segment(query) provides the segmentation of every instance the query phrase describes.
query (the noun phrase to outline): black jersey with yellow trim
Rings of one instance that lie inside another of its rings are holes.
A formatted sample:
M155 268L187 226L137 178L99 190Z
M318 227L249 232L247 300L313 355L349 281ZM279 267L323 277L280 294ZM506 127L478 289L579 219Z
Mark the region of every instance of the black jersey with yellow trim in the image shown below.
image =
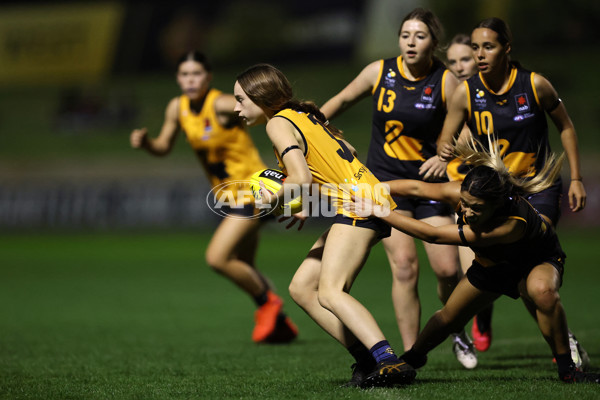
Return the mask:
M418 171L423 162L436 155L436 142L442 127L446 113L444 84L445 74L449 72L441 61L435 58L428 75L412 80L407 78L403 71L402 56L381 60L380 74L372 93L372 131L366 166L380 179L387 180L399 178L422 179Z
M521 238L515 242L488 246L468 246L474 251L477 261L484 266L506 263L525 266L530 268L550 259L556 259L563 262L566 256L562 249L558 238L553 228L546 222L532 205L524 197L516 196L510 198L504 206L500 208L492 218L500 222L512 219L523 221L526 225L525 232ZM461 227L467 224L460 207L457 211L457 222Z
M499 148L505 164L513 175L533 177L541 170L550 151L547 123L545 113L540 104L534 83L535 73L531 72L519 67L513 66L510 74L508 88L502 93L496 93L488 87L481 73L474 75L465 82L468 95L468 126L476 139L486 148L489 146L487 135L493 134L498 143Z

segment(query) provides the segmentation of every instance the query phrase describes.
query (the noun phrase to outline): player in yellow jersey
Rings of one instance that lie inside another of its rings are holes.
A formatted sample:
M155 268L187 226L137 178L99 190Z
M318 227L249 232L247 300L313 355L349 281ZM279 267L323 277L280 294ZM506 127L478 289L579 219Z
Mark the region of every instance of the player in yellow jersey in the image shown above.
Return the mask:
M249 135L234 112L235 98L230 94L225 94L211 87L212 67L204 55L195 51L184 55L178 62L177 81L183 94L171 100L166 109L164 123L158 136L150 139L146 128L136 129L131 133L130 140L132 148L143 149L156 156L166 155L172 148L179 131L183 130L191 147L196 153L213 188L226 188L221 190L235 191L239 186L230 183L247 180L255 172L265 167ZM274 293L267 280L255 267L254 260L258 242L258 231L263 221L255 217L254 205L250 202L239 208L233 207L220 211L224 217L212 237L205 254L207 264L214 270L229 279L254 299L258 307L255 316L256 323L252 335L253 342L261 343L278 343L292 341L297 335L297 328L282 310L283 300Z
M348 85L322 105L321 109L326 117L333 120L363 99L370 98L372 105L372 129L366 164L379 180L384 181L399 179L417 179L427 181L447 181L446 170L447 164L437 157L435 144L442 126L448 105L447 101L459 83L457 79L435 55L442 38L442 24L431 11L417 7L403 18L398 33L399 56L379 60L369 63ZM399 329L406 351L412 346L420 330L421 307L418 282L420 268L415 239L393 228L391 236L382 241L392 272L392 300ZM443 304L458 283L459 259L457 246L431 244L424 242L423 246L431 267L437 279L437 296ZM409 198L393 197L398 206L395 211L437 225L452 223L455 212L446 204L436 201ZM454 338L466 352L456 353L458 360L467 368L473 368L477 362L476 354L463 344L469 342L465 332L457 332Z
M266 124L266 131L288 176L281 189L271 196L266 190L261 190L262 202L267 205L276 204L284 198L289 187L311 186L318 191L326 186L335 211L332 227L318 239L296 272L290 284L290 294L315 322L347 349L356 360L350 385L364 387L412 383L416 374L413 368L399 361L370 312L349 293L355 278L364 264L372 246L383 237L389 236L391 230L371 218L361 218L344 210L342 204L352 191L359 190L378 204L385 204L392 209L396 207L388 191L354 155L351 148L340 136L340 132L330 125L314 103L295 100L290 83L281 71L268 64L261 64L251 67L239 75L234 86L234 94L237 101L235 110L250 126ZM303 198L303 206L307 206Z

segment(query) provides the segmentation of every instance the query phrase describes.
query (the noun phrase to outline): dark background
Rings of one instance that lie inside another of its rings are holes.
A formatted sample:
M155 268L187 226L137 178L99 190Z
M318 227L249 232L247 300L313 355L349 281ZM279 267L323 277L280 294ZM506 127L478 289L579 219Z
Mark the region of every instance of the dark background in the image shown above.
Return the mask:
M597 226L600 207L598 200L600 136L595 133L600 124L599 81L596 70L600 62L600 1L460 1L332 0L268 1L82 2L19 1L0 5L0 137L0 227L10 230L53 229L177 228L210 226L216 221L204 205L204 195L208 189L202 171L181 136L173 153L163 160L130 149L127 138L133 128L145 126L155 136L161 126L167 101L180 93L173 77L176 58L192 48L207 52L215 67L214 87L231 93L235 76L250 65L260 62L274 63L289 76L298 97L322 104L347 84L371 60L398 55L397 32L403 16L418 5L434 10L444 25L446 43L456 32L469 32L479 20L495 15L506 20L514 33L513 57L526 67L548 77L561 96L577 128L589 207L575 216L566 209L561 224ZM365 100L335 121L361 154L365 156L370 132L370 102ZM111 28L103 30L89 27L98 13L88 11L91 6L112 10ZM276 165L262 127L250 130L267 164ZM92 72L77 69L101 53L100 66ZM554 151L561 151L559 136L551 123L550 133ZM59 18L70 9L75 18L66 24ZM52 66L58 60L68 60L59 74ZM100 31L110 33L111 39L100 46ZM12 62L20 66L17 72L9 70ZM89 20L78 21L78 15L90 15Z

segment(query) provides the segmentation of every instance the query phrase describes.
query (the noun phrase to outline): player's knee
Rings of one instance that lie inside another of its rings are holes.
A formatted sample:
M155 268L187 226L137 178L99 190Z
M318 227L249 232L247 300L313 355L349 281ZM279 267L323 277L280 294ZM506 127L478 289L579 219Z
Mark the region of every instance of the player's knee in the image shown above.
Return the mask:
M556 305L559 302L560 298L557 288L549 284L546 281L540 280L534 282L528 283L527 289L529 296L540 310L545 311L552 310Z
M207 264L210 268L216 272L223 273L228 259L218 252L211 251L207 251L205 255L205 259Z
M393 279L402 282L416 282L418 275L418 258L410 256L394 256L391 265Z
M303 306L307 301L309 290L305 286L294 280L292 280L288 288L289 293L291 297L299 306Z
M458 273L460 266L458 262L454 262L451 260L447 260L437 264L435 269L435 273L439 281L440 280L444 279L453 280L451 279L457 280Z

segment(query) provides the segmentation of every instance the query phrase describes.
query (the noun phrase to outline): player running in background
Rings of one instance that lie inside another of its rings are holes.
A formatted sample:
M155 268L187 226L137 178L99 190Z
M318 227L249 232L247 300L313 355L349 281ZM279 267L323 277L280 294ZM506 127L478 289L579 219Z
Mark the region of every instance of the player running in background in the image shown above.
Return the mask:
M442 29L440 22L432 12L417 7L403 19L398 33L400 56L372 62L364 68L354 80L322 106L321 111L331 120L365 97L372 96L372 131L366 166L382 181L402 178L441 181L447 181L446 169L447 165L436 156L436 144L446 113L446 101L459 83L457 79L434 54L441 39ZM406 350L412 346L419 332L421 308L418 291L419 263L415 239L393 228L391 236L382 241L392 270L392 298L399 330ZM458 282L459 258L456 246L423 244L430 263L438 281L437 291L439 299L444 303ZM404 198L396 198L397 207L396 212L422 220L435 225L443 225L453 222L454 211L445 204L434 201ZM462 345L453 347L460 362L467 368L474 368L478 362L466 332L455 335L455 341Z
M184 130L188 142L198 157L213 188L231 181L247 180L255 172L266 167L249 135L234 112L235 98L211 87L212 67L204 54L194 51L183 55L177 65L177 82L184 94L172 99L167 106L163 125L157 138L149 138L147 128L135 129L130 136L131 147L138 149L143 149L156 156L167 155L173 147L179 131ZM258 271L254 264L259 238L259 229L263 221L254 217L254 206L251 202L242 208L230 208L214 233L205 254L207 264L215 271L230 280L254 300L258 308L255 314L255 325L251 339L258 343L278 343L292 341L297 335L297 328L284 313L282 299L274 292L265 276Z
M371 313L349 293L354 281L365 262L373 245L390 233L389 226L374 218L360 218L342 209L342 201L350 198L350 191L360 189L378 204L385 204L392 210L396 205L377 179L353 154L353 149L337 135L341 133L329 123L313 102L299 102L293 96L292 87L283 73L271 65L261 64L249 68L238 76L233 90L237 101L235 109L250 127L266 123L266 131L287 177L281 189L275 195L261 189L262 203L273 206L283 199L286 188L315 184L322 190L326 187L335 211L333 225L316 242L290 282L290 294L315 322L347 349L356 360L350 385L364 387L412 383L416 374L413 368L399 361Z
M447 161L453 158L453 138L466 121L476 141L487 147L487 135L494 135L502 152L503 159L510 172L516 176L533 177L543 168L546 157L551 152L546 116L547 112L560 134L562 144L568 159L571 177L568 192L569 207L574 213L585 208L586 193L582 180L577 139L575 129L565 107L551 83L543 76L525 69L510 59L512 35L508 26L503 20L494 17L482 20L471 33L471 46L480 72L470 78L455 91L438 144L438 154ZM554 228L559 220L562 192L562 180L559 175L553 185L542 192L528 195L527 199ZM588 356L571 333L571 342L575 363L585 367ZM522 298L535 318L535 308L527 298Z
M584 372L576 366L571 356L567 320L558 291L562 283L565 255L550 223L526 200L526 196L552 186L560 172L562 157L557 161L549 152L543 169L532 179L519 179L512 176L500 157L498 148L492 145L488 151L476 152L474 146L456 145L457 154L471 164L472 168L464 180L438 184L412 180L400 180L389 182L391 192L444 201L460 209L458 223L438 227L395 213L390 213L367 200L357 198L355 203L348 202L345 208L362 216L382 214L385 221L408 234L429 242L469 246L476 254L475 260L444 306L431 317L410 350L400 357L416 369L426 365L428 353L447 338L449 334L463 327L476 313L503 294L515 298L526 298L536 312L538 326L556 359L559 379L566 383L600 383L600 375Z

